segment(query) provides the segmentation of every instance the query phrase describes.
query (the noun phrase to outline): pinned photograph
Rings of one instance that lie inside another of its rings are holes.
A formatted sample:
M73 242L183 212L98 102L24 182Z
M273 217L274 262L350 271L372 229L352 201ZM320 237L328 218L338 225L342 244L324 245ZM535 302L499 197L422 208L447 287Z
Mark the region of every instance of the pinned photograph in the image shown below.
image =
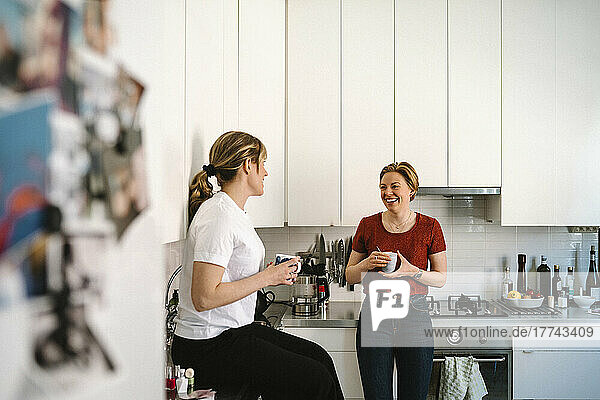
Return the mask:
M51 103L35 101L23 104L15 111L0 113L0 257L11 248L23 254L17 256L26 284L26 291L29 296L44 294L46 290L46 277L44 251L44 241L37 236L44 228L44 209L46 205L47 179L47 163L51 148L48 114L51 108Z

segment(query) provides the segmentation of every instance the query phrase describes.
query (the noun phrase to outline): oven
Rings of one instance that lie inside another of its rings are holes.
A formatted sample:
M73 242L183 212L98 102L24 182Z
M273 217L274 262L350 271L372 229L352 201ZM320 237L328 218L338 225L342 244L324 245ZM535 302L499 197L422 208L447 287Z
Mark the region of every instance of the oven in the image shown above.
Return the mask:
M492 301L487 301L478 295L449 295L446 300L435 300L429 295L427 299L429 308L429 312L440 335L434 335L434 360L429 394L427 400L439 399L439 384L445 358L450 356L459 357L473 356L478 365L489 395L483 397L487 400L510 400L512 396L512 342L510 338L500 334L501 330L511 328L507 321L508 313Z
M487 400L510 400L512 397L512 349L462 349L439 349L434 350L434 361L432 371L431 382L428 395L427 400L435 400L440 398L439 387L442 370L446 356L473 356L478 365L489 395L483 397Z

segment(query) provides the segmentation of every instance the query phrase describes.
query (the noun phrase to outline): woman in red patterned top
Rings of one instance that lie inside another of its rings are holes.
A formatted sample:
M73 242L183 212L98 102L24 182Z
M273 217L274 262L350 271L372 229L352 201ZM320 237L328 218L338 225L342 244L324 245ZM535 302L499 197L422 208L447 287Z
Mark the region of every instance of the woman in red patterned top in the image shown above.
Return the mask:
M413 167L407 162L389 164L381 170L380 177L381 198L387 210L364 218L360 222L353 240L351 253L346 272L346 279L349 284L362 283L366 294L370 280L403 279L410 283L410 310L404 319L389 319L382 321L377 330L372 330L370 308L368 298L364 301L357 331L356 347L365 400L392 398L392 377L395 362L397 371L398 399L426 399L433 361L433 339L425 333L431 326L425 296L428 292L428 286L441 287L445 284L447 267L446 246L441 227L438 220L410 210L410 203L418 191L418 176ZM391 259L385 252L395 252L398 256L396 271L389 273L380 272Z

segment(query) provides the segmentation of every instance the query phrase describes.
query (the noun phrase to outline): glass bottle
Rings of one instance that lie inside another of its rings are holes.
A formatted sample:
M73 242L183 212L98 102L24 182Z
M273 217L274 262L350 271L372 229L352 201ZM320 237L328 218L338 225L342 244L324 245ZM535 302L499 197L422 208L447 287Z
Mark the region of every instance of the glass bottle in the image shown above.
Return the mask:
M526 271L525 267L526 263L526 254L518 254L518 261L517 284L517 291L518 291L524 294L527 290Z
M568 270L566 278L566 284L568 292L567 294L568 296L568 302L570 306L573 302L574 290L574 267L572 266L567 266Z
M509 292L513 290L513 282L510 278L510 267L507 266L505 269L504 276L502 283L502 297L507 298Z
M587 278L586 279L586 285L585 294L596 298L596 300L600 300L600 278L596 267L595 246L591 246L590 255L590 261Z
M537 278L537 289L544 298L544 303L547 303L547 298L551 293L551 271L547 263L547 259L545 255L541 255L541 264L537 268L536 272Z
M554 298L555 303L557 302L558 298L559 297L562 290L562 281L560 277L559 265L555 264L557 265L554 265L554 275L552 279L552 293L551 293Z

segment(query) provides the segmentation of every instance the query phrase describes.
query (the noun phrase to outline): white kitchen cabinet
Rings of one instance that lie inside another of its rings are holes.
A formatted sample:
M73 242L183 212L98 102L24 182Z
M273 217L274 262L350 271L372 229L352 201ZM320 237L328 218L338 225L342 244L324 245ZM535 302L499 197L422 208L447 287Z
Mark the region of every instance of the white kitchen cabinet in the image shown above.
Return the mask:
M600 64L600 2L593 0L578 1L558 0L556 6L556 147L555 159L548 161L556 164L556 225L600 225L600 169L597 164L600 159Z
M190 180L209 160L210 147L221 134L230 130L241 130L257 136L267 146L268 156L267 168L269 175L265 180L265 194L259 198L250 198L247 204L247 211L256 226L283 226L284 217L285 97L285 5L276 0L244 1L225 1L209 0L200 2L187 2L186 55L186 171ZM212 178L215 190L219 189L216 180Z
M185 169L186 185L190 182L194 175L201 170L203 164L207 164L210 147L217 137L224 132L224 111L223 106L224 92L223 88L224 52L224 3L218 0L209 0L200 2L186 2L186 55L185 84L186 88L185 97L185 136L186 140L185 151ZM216 181L213 177L212 181L216 186ZM187 206L183 206L185 210L187 215Z
M223 60L223 132L234 130L239 130L238 126L239 122L239 104L240 100L239 93L239 76L240 71L239 58L240 21L238 0L222 0L223 12L223 28L222 32L223 36L223 48L222 52ZM207 62L206 58L203 62Z
M519 0L504 0L502 22L502 184L501 213L502 225L553 225L556 220L556 155L557 151L556 128L556 69L555 27L556 11L554 1L538 0L525 1Z
M600 203L600 172L594 163L598 156L600 133L597 128L600 123L600 84L597 80L600 70L600 51L597 44L600 39L600 3L593 1L572 2L568 1L529 1L507 0L503 2L502 129L502 204L501 217L503 225L600 225L600 210L590 205Z
M500 27L501 0L448 0L448 187L501 187L501 146L500 109L501 103Z
M447 0L396 0L395 7L395 160L410 162L418 173L420 186L446 187L448 183L447 174Z
M580 350L566 350L536 349L532 350L522 349L515 349L513 353L513 398L518 399L584 399L597 398L600 391L600 381L598 377L598 365L600 365L600 351Z
M345 399L363 399L363 392L356 352L331 352L330 355L331 356L335 366Z
M379 171L394 159L394 0L372 2L367 0L351 0L342 2L342 192L342 225L357 225L362 217L373 214L383 207L379 194Z
M344 395L345 399L363 399L363 394L356 352L355 342L356 328L285 328L284 332L298 336L314 342L320 345L329 353L333 360Z
M287 99L288 177L287 185L288 225L314 225L319 226L340 225L340 140L340 34L340 0L311 0L307 1L289 1L287 5Z
M259 138L267 148L268 156L266 167L269 175L265 179L265 192L263 196L248 198L246 209L256 227L272 226L283 226L284 219L285 193L284 187L285 171L285 3L279 0L239 0L239 108L238 126L240 130L247 132Z

